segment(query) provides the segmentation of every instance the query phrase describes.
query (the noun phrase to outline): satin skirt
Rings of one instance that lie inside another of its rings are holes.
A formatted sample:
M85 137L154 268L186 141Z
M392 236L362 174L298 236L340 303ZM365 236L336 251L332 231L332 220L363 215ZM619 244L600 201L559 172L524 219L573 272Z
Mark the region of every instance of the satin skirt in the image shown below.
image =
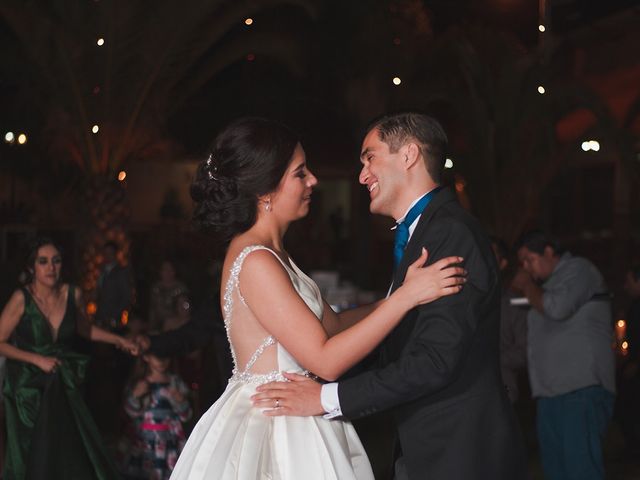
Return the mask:
M254 394L256 385L242 382L230 382L222 396L201 418L192 432L171 476L171 480L267 480L373 480L374 478L366 453L352 425L348 422L337 420L327 420L321 417L270 417L263 415L261 410L252 406L250 396Z

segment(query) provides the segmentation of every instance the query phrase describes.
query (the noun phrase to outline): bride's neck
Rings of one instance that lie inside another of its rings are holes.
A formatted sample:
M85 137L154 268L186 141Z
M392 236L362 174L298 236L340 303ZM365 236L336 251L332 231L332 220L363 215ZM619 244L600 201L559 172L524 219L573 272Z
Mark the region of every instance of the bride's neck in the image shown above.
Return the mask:
M267 246L277 251L284 251L283 240L284 236L288 228L288 223L286 226L280 225L263 218L258 220L246 233L257 243Z

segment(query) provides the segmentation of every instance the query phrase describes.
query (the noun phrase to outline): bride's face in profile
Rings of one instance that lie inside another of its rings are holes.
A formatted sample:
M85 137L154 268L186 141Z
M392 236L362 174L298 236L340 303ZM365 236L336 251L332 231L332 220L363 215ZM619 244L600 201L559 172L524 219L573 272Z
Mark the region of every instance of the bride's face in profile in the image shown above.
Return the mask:
M307 167L305 153L301 145L298 143L295 149L288 167L281 181L279 186L271 200L272 204L273 212L285 219L290 220L294 220L305 217L308 212L313 188L317 183L317 179Z

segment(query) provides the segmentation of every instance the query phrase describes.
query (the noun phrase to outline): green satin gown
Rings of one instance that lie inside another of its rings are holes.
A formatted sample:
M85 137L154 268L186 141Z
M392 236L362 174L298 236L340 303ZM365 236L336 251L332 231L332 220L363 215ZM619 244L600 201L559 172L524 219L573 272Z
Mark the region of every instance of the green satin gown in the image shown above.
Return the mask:
M26 289L22 289L25 299L24 313L13 333L11 341L17 348L60 359L62 363L55 373L45 373L37 367L23 362L7 360L7 372L4 385L7 433L7 445L4 476L3 480L108 480L120 478L106 451L100 434L83 399L80 387L87 371L88 357L72 350L77 336L76 325L77 317L74 290L70 285L65 314L58 331L56 339L47 320L37 306L32 296Z

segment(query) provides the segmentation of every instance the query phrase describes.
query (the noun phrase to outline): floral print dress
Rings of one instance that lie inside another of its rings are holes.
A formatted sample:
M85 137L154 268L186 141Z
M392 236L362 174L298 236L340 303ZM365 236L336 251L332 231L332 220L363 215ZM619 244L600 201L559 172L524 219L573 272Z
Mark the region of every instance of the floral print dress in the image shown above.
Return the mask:
M149 383L149 393L141 398L136 398L129 389L125 405L125 411L134 421L135 434L132 444L126 453L126 457L123 474L129 479L168 480L187 438L182 423L189 420L192 414L190 403L188 399L189 390L185 383L176 375L171 375L168 383ZM185 399L179 403L171 394L172 389L178 390Z

